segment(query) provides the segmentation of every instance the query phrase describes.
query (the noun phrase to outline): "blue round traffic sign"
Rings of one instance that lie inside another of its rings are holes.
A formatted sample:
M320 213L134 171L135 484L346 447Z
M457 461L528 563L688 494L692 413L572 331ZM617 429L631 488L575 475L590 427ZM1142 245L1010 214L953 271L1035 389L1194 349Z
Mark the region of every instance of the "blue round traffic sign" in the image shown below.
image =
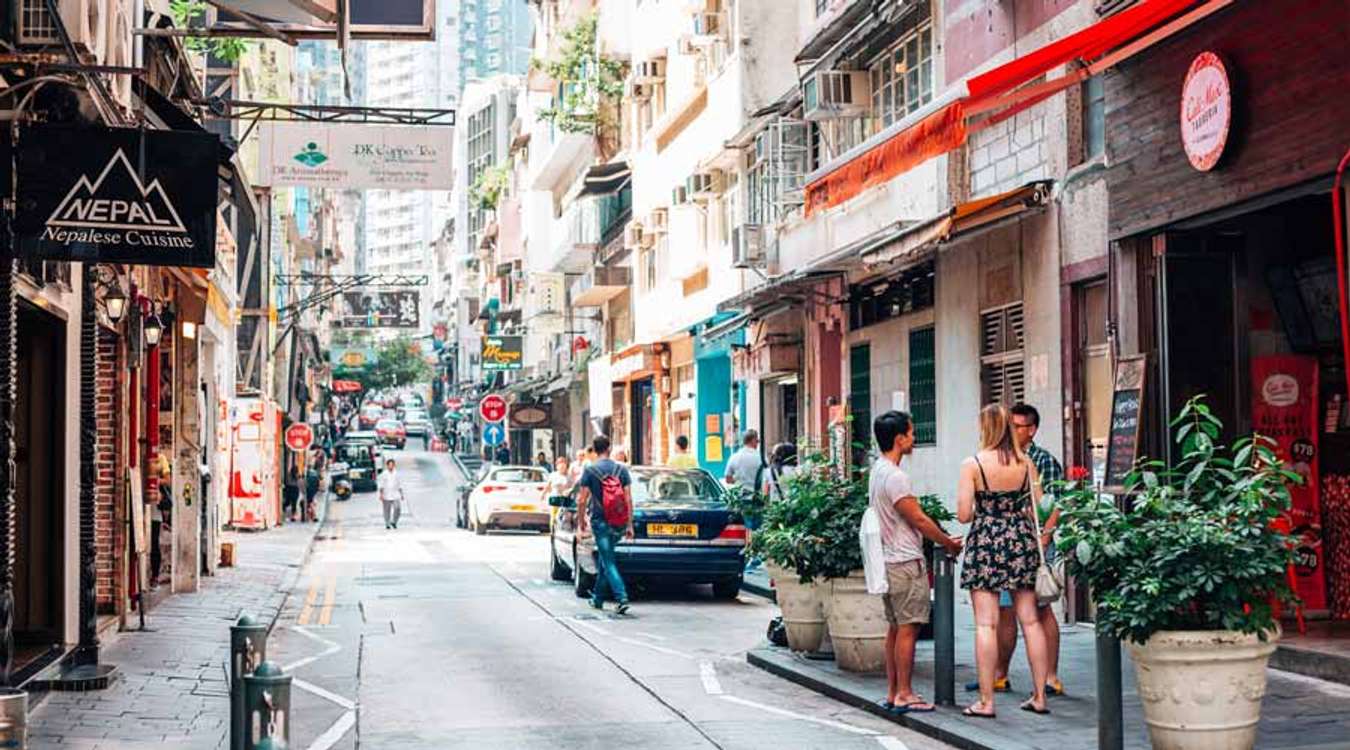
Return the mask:
M502 423L489 423L483 427L483 440L486 445L491 446L499 445L505 442L506 436L506 429Z

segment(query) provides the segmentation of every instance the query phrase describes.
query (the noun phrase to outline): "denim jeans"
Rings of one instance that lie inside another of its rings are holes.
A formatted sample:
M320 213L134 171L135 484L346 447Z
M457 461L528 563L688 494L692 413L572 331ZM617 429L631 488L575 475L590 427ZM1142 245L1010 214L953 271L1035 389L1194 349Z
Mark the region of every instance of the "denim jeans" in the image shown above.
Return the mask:
M603 604L608 597L620 603L629 601L626 589L617 567L615 556L615 545L623 536L625 530L615 530L603 522L592 520L592 529L594 538L597 574L592 593L592 600Z

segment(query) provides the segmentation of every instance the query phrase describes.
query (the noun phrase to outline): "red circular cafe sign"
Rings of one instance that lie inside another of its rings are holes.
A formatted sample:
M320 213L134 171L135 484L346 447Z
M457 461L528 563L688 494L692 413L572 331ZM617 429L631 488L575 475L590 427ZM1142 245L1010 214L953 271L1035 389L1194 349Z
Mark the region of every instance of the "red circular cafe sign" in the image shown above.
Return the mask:
M303 423L294 423L287 428L285 432L284 439L287 446L293 451L300 452L308 449L312 444L314 436L313 430L310 425Z
M491 423L500 422L506 418L507 412L507 404L504 398L496 394L489 394L482 399L479 406L480 414L485 422Z
M1187 73L1183 87L1180 112L1180 129L1183 146L1191 165L1199 171L1209 171L1217 164L1226 146L1232 120L1232 89L1227 69L1222 60L1214 52L1204 52L1194 59Z

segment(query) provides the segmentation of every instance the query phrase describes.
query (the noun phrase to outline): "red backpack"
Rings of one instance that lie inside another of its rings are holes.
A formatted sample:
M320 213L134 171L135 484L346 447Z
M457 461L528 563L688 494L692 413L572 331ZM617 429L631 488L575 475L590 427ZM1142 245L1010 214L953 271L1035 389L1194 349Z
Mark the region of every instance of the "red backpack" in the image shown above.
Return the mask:
M604 518L607 525L614 529L622 529L627 527L632 512L619 473L623 468L619 468L612 474L602 476L600 481L601 491L601 504Z

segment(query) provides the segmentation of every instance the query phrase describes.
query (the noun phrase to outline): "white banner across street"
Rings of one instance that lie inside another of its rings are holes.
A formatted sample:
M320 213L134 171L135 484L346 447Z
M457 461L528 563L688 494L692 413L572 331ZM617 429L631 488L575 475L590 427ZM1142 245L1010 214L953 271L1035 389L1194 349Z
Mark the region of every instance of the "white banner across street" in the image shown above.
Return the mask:
M260 174L256 184L272 186L294 186L342 189L447 190L452 187L453 128L378 124L331 124L308 122L267 122L260 125Z

